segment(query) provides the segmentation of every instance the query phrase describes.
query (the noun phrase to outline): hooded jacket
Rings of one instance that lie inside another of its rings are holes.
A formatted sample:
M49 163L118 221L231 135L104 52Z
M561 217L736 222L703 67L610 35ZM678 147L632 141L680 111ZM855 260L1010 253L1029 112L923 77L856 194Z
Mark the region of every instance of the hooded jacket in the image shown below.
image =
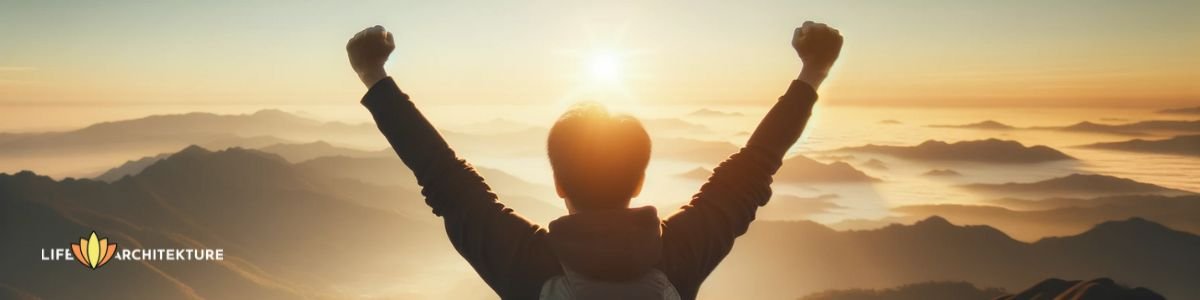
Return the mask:
M795 80L765 116L744 147L720 164L692 200L664 220L659 220L652 207L607 211L583 212L563 217L551 223L549 230L531 222L502 204L471 165L459 158L440 135L390 77L373 85L361 102L371 113L379 129L417 179L426 202L443 219L448 237L455 248L502 299L538 299L546 287L567 286L592 290L633 291L611 285L636 281L647 275L666 280L682 299L696 299L701 284L731 250L735 239L746 232L758 208L766 204L771 195L771 178L781 165L784 154L799 139L817 97L810 85Z
M562 217L550 223L546 242L561 264L564 274L548 280L543 284L540 299L680 299L678 293L665 274L656 268L662 255L661 222L654 207L648 206L639 208L581 212Z

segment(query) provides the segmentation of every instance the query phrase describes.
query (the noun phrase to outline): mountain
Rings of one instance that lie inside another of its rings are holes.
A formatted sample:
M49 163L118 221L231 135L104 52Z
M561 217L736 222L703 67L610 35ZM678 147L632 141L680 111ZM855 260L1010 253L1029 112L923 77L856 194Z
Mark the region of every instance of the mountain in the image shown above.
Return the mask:
M1130 288L1119 284L1108 278L1101 278L1084 281L1069 281L1053 278L1041 282L1034 286L1019 293L996 298L994 300L1030 300L1053 299L1076 300L1106 300L1113 299L1136 300L1165 300L1165 298L1151 290L1142 287Z
M238 148L216 151L190 146L145 168L142 172L110 183L90 180L57 180L27 172L0 175L0 230L0 269L22 272L0 272L0 284L7 293L30 294L45 298L83 297L101 290L109 298L247 298L266 299L379 297L384 298L457 298L488 293L486 287L446 240L441 221L430 214L419 193L404 182L385 187L358 179L387 173L394 166L378 158L319 158L295 165L272 153ZM1199 275L1200 237L1139 219L1104 223L1082 234L1024 243L988 226L957 226L941 218L932 218L910 225L895 225L876 230L842 232L808 221L757 221L706 283L701 298L789 299L822 290L850 288L884 288L910 282L960 280L1015 290L1047 277L1084 278L1108 277L1153 289L1168 297L1186 299L1200 297L1193 285ZM87 271L74 262L43 262L35 257L41 248L62 247L93 230L130 248L225 248L225 262L112 262L99 271ZM339 161L358 167L371 164L382 165L370 175L358 175L337 166ZM495 186L518 184L501 182L502 175L484 174ZM507 205L513 192L496 188ZM773 198L772 205L795 199ZM73 282L70 289L62 288L61 282Z
M929 140L915 146L887 146L870 144L865 146L838 149L837 151L876 153L917 160L973 161L977 162L1000 163L1035 163L1066 160L1073 160L1074 158L1050 147L1038 145L1027 147L1016 141L993 139L965 141L951 143L933 140Z
M1173 120L1153 120L1130 123L1116 124L1101 124L1086 121L1067 126L1055 127L1036 127L1033 129L1042 129L1083 132L1092 132L1113 134L1134 135L1142 135L1150 133L1181 133L1200 132L1200 120L1187 121Z
M1082 174L1077 173L1065 176L1033 182L993 184L980 183L963 185L962 187L973 191L992 194L1042 197L1057 196L1085 196L1131 194L1165 194L1169 195L1192 194L1192 192L1168 188L1152 184L1140 182L1125 178L1095 174Z
M894 225L874 230L858 231L836 231L815 223L803 221L785 222L759 221L740 239L730 255L706 281L702 296L717 299L788 299L830 289L881 289L914 282L937 281L962 281L1014 291L1022 290L1046 278L1111 278L1117 281L1154 290L1170 299L1194 299L1200 296L1194 284L1200 277L1200 255L1200 236L1171 229L1143 219L1104 222L1080 234L1044 239L1032 243L1017 241L990 226L956 226L940 217L932 217L911 225Z
M1200 106L1195 107L1176 108L1172 109L1165 109L1157 111L1157 113L1164 114L1200 114Z
M687 116L698 117L734 117L743 116L744 114L736 112L728 112L720 111L706 108L702 108L691 112L687 114Z
M374 157L395 155L390 149L386 149L377 151L367 151L349 148L335 146L323 141L318 141L309 143L279 143L257 149L262 151L276 154L281 156L291 162L299 162L308 160L319 157L330 156L365 157Z
M1192 233L1200 234L1200 203L1200 195L1176 196L1142 195L1133 195L1085 199L1065 198L1034 200L1005 199L990 202L995 205L972 205L950 204L910 205L896 207L891 210L916 218L937 215L957 223L968 224L987 224L1001 230L1018 239L1025 240L1035 240L1042 237L1067 235L1083 231L1095 224L1106 221L1139 217Z
M702 167L697 167L682 173L676 174L677 177L690 179L697 180L707 180L712 175L712 171Z
M802 297L799 300L992 300L999 296L1005 295L1004 290L995 288L979 288L969 282L947 282L927 282L901 285L897 287L878 290L868 289L850 289L825 291Z
M149 166L157 162L170 156L172 153L165 153L153 156L148 156L135 160L128 161L117 167L111 169L93 178L96 180L111 182L118 180L126 176L131 176L136 175Z
M870 176L848 164L843 162L822 163L806 157L802 155L796 155L784 160L782 166L779 171L775 174L774 179L778 182L806 184L804 183L839 182L876 182L881 180Z
M1182 155L1200 156L1200 135L1180 135L1168 139L1156 140L1149 140L1137 139L1120 142L1100 143L1091 144L1082 146L1083 147L1138 152L1158 153Z
M434 262L453 262L457 259L446 243L411 243L443 237L441 226L432 216L418 219L359 204L367 194L375 194L375 201L388 201L416 209L424 206L418 194L388 194L364 185L346 186L334 179L300 172L278 155L237 148L215 152L192 146L151 164L140 173L111 182L84 180L55 180L29 172L0 175L0 239L8 241L0 250L0 268L23 272L0 272L0 286L12 287L43 298L81 297L102 290L105 298L249 298L274 299L354 297L345 291L346 286L413 280L432 275L397 271ZM224 248L226 261L144 262L112 261L97 275L71 262L44 262L28 256L48 247L61 247L94 229L126 248ZM404 253L446 253L450 255L406 256L363 256L370 249L390 249ZM71 289L62 289L63 281L73 282ZM462 264L455 273L470 269ZM377 230L388 230L382 237Z
M75 130L14 135L0 139L0 156L13 161L0 166L0 171L34 170L57 177L75 177L90 176L132 157L150 156L175 151L189 145L199 145L207 148L220 149L231 147L257 148L280 143L294 143L300 141L326 140L340 144L367 145L380 144L382 140L373 125L317 121L277 110L263 110L250 114L218 114L197 112L182 114L156 115L140 118L98 123Z
M277 110L262 110L252 114L224 115L198 112L183 114L149 116L144 118L98 123L78 130L35 134L9 140L0 144L0 154L14 154L44 151L71 153L75 151L91 151L171 144L174 149L191 144L201 144L217 141L253 137L272 137L303 140L316 136L358 137L378 135L375 128L367 123L354 125L336 122L320 122Z
M801 155L796 155L783 161L783 165L773 178L779 182L806 184L811 183L852 182L876 182L880 180L870 176L844 162L822 163ZM699 180L707 180L713 171L702 167L698 167L676 175L678 177ZM711 151L715 154L719 152Z
M1004 130L1015 129L1015 127L1006 124L991 120L987 120L979 122L967 124L955 125L930 125L930 127L941 128L955 128L976 129L999 130Z
M1146 288L1130 288L1122 286L1107 278L1070 281L1053 278L1041 282L1017 294L1007 294L1004 289L992 288L979 288L968 282L926 282L902 285L898 287L877 290L863 289L832 290L814 294L800 298L800 300L969 300L1045 300L1052 299L1075 300L1105 300L1118 299L1141 300L1161 300L1165 298Z

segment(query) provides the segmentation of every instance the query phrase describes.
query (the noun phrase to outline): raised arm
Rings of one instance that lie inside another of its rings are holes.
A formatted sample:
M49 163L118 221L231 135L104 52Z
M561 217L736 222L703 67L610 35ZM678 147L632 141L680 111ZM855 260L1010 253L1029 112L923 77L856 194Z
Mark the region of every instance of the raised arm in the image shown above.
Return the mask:
M783 157L800 136L808 120L817 98L816 89L826 77L841 48L842 38L838 31L823 24L809 22L794 31L792 44L804 64L800 74L762 120L744 148L720 164L690 203L665 221L663 269L677 286L697 286L731 250L735 238L745 233L759 206L765 205L770 198L772 177L781 165Z
M414 174L433 213L443 218L447 234L456 249L497 293L505 297L526 298L537 290L528 288L540 286L542 280L555 272L562 272L556 262L543 259L553 256L537 254L543 248L545 230L517 214L497 201L497 197L468 163L458 158L437 131L386 73L382 67L394 47L393 36L379 25L364 30L349 40L347 50L351 65L369 90L360 102L370 111L378 127L398 155Z

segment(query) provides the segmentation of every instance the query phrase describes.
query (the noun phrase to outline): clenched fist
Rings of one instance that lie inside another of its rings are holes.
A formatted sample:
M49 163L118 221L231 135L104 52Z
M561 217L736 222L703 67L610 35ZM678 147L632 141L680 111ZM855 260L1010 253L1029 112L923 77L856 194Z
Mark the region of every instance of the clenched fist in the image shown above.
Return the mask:
M812 86L816 88L829 72L840 53L843 42L843 38L838 30L821 23L807 21L800 27L795 29L792 40L793 47L804 64L799 80L807 82Z
M360 31L349 40L346 47L350 63L362 82L369 88L379 81L387 77L384 64L395 47L392 34L381 26L377 25Z

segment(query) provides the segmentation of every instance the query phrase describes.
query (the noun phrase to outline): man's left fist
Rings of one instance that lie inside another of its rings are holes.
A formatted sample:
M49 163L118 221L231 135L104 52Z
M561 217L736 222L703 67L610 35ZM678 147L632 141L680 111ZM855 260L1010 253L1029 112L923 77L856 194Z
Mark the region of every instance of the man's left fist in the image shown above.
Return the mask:
M387 76L384 70L384 64L395 47L392 34L379 25L363 29L348 41L346 47L351 66L366 86L370 87Z

